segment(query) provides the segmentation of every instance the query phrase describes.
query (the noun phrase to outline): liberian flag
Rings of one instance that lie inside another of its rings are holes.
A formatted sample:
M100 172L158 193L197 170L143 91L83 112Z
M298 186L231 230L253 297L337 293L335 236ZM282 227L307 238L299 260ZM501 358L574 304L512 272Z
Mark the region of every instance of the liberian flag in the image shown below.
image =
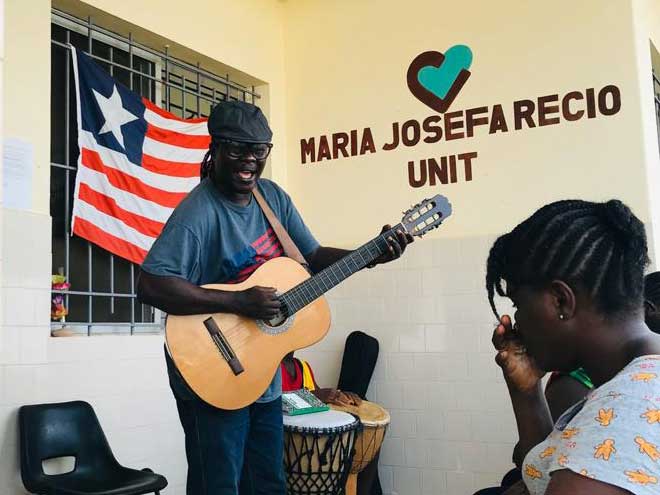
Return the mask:
M77 114L79 154L72 217L72 232L121 257L140 264L175 207L199 181L199 168L210 141L205 118L182 119L158 107L116 81L87 55L72 48L74 70L77 93Z

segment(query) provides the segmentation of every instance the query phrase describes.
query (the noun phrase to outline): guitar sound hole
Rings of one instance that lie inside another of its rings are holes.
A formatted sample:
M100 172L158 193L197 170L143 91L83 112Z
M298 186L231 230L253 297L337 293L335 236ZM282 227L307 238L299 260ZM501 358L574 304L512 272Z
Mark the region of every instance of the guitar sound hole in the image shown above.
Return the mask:
M275 317L269 320L264 320L264 323L270 327L278 327L285 323L287 318L286 317L283 313L277 313L279 314Z

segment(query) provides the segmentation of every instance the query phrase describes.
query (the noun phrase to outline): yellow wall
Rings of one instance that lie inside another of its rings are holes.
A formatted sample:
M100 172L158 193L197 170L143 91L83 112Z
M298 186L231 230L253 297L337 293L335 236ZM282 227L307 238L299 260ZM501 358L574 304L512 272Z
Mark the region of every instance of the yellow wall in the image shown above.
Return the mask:
M498 2L469 1L452 3L423 0L410 3L376 0L357 2L339 0L335 2L288 2L286 15L287 133L288 138L289 186L312 229L324 243L354 245L383 223L397 221L401 210L420 199L439 192L448 196L454 205L454 218L443 227L443 236L469 236L500 232L514 225L538 206L556 199L574 197L598 200L617 196L627 202L642 219L649 220L645 180L645 153L640 129L641 113L631 6L628 1L604 2L599 0L540 2L509 0ZM512 129L511 108L512 101L614 84L621 89L622 107L619 114L488 136L483 127L475 131L475 138L427 144L387 152L379 149L388 138L392 121L421 120L435 113L413 97L406 86L406 70L414 57L425 50L443 51L455 44L467 44L473 51L472 75L451 107L451 111L502 103ZM301 165L299 139L371 127L378 151L374 154ZM472 181L434 187L410 188L407 177L407 161L477 151Z
M125 0L88 0L87 4L148 30L187 48L266 82L268 87L259 87L260 92L266 92L260 104L268 114L274 133L274 148L271 161L272 177L277 181L286 182L286 169L284 160L285 98L284 57L282 39L282 10L278 2L267 0L225 1L189 0L185 2L173 0L140 0L137 10L135 1Z
M651 74L654 65L653 56L660 45L660 0L633 0L633 11L634 39L635 43L638 85L640 97L640 112L641 116L639 134L642 141L640 148L644 156L647 176L646 187L648 191L649 205L649 221L647 225L647 231L655 252L660 252L660 198L657 193L658 184L660 184L660 156L658 146L658 128L654 100L654 87Z
M288 187L315 233L326 243L353 245L366 237L365 229L396 220L401 209L436 191L448 195L455 207L455 217L444 227L444 235L459 236L501 231L537 206L560 197L577 196L598 199L617 195L629 202L642 218L649 221L644 168L633 166L646 160L640 132L640 94L632 19L629 2L561 1L548 5L510 0L496 3L471 1L446 7L432 0L421 0L405 10L397 1L277 2L262 0L213 2L190 0L183 10L179 1L143 0L139 10L132 1L90 0L88 5L105 12L266 83L261 87L277 143L271 161L273 178ZM512 128L510 105L514 100L614 84L622 90L622 109L617 115L489 136L481 127L473 138L387 151L379 149L389 138L391 123L424 118L435 113L412 97L405 84L405 72L411 59L423 50L443 50L456 43L467 43L474 52L472 75L450 110L502 103ZM6 7L6 39L4 136L22 138L35 144L34 212L48 213L49 141L49 2L10 0ZM299 139L371 127L378 151L374 154L301 165ZM407 161L477 151L471 182L413 189L407 183ZM652 35L659 38L660 21L652 22L658 1L634 0L637 10L651 13L645 17ZM56 0L54 5L75 10L82 4L71 0Z
M46 0L33 0L26 2L19 0L8 0L5 5L5 55L3 81L3 137L18 138L31 143L34 147L34 161L32 199L32 211L49 215L50 139L50 2Z

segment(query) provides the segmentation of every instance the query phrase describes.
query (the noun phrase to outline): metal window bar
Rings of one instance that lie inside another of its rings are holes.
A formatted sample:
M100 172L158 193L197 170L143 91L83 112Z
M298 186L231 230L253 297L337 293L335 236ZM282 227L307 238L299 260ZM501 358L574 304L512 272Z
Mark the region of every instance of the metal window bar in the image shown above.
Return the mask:
M168 110L186 119L208 115L202 111L202 102L206 102L209 108L214 104L227 99L250 99L253 103L260 97L253 86L249 88L232 81L228 75L222 77L200 68L199 62L193 65L170 56L168 46L161 52L136 42L131 33L125 37L95 25L91 17L85 20L56 9L52 9L52 21L54 26L62 26L66 34L64 42L51 38L51 46L63 48L65 54L64 79L65 101L64 151L63 164L51 159L51 174L58 170L65 174L64 197L64 274L71 282L71 243L70 239L71 193L70 183L75 177L77 166L71 164L70 138L72 125L70 108L71 68L71 32L86 33L87 54L107 68L112 76L119 69L128 74L130 90L135 90L134 83L136 78L140 87L138 91L152 101L160 100L158 88L164 89L164 96L160 102ZM118 292L115 256L108 252L109 291L94 290L94 250L105 251L86 242L87 262L87 290L52 290L65 296L65 305L69 309L73 297L81 297L87 300L86 321L53 322L51 326L57 328L63 326L86 327L87 336L92 335L94 327L127 327L131 335L139 328L162 330L162 321L154 321L156 316L152 308L140 304L139 322L136 316L135 265L130 263L128 292ZM125 321L94 321L94 303L96 298L110 298L110 315L115 314L115 300L130 300L130 311ZM95 42L107 46L109 56L103 56L95 53ZM195 108L187 108L185 95L192 95L196 103ZM172 101L172 90L181 94L181 105ZM128 66L115 57L119 54L128 54ZM136 53L149 63L135 65ZM143 89L144 81L148 82L145 95ZM241 96L232 96L232 91ZM76 27L74 32L68 25ZM149 317L145 319L145 309Z

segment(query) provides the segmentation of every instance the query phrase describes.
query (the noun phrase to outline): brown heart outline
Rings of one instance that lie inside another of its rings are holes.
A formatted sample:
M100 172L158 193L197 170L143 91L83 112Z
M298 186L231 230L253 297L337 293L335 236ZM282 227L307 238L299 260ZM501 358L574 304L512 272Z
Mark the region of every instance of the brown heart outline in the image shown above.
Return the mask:
M440 67L444 61L445 57L443 53L435 51L427 51L418 55L411 63L407 72L407 85L412 94L420 101L434 110L440 113L446 112L472 73L466 69L462 69L449 91L444 99L440 98L422 86L418 79L418 74L421 69L426 66Z

